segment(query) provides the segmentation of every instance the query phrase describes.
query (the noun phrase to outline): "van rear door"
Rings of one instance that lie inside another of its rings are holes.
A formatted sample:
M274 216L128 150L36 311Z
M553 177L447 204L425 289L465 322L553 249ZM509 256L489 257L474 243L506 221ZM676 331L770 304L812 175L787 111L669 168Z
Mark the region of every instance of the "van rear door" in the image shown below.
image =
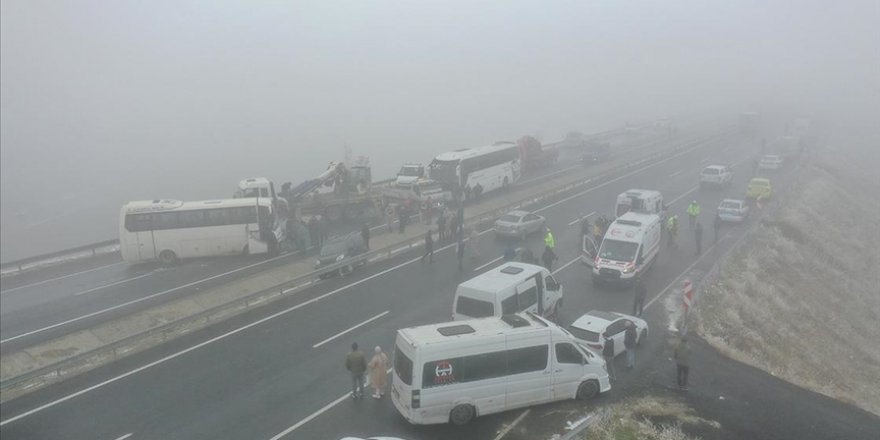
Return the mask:
M412 390L420 388L416 378L415 357L416 353L415 348L410 341L398 333L392 360L393 366L393 373L391 387L392 401L404 417L411 421L415 412L420 406L420 392ZM417 399L415 395L419 395Z

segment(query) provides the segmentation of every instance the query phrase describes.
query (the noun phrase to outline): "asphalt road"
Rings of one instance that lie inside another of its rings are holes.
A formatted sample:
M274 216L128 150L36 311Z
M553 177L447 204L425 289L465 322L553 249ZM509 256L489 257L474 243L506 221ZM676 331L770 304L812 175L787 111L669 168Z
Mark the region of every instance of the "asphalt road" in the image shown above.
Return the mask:
M397 415L388 400L352 402L346 398L349 383L341 361L354 339L367 349L378 344L390 351L395 329L450 319L454 287L501 254L506 244L484 233L479 244L481 259L467 258L465 273L460 273L450 248L438 251L434 265L420 264L413 253L367 267L348 278L335 279L171 342L6 403L0 409L0 436L19 439L80 438L114 440L131 433L130 438L209 438L213 439L270 438L290 429L284 438L339 438L351 434L373 435L395 433L406 438L492 438L501 423L518 415L514 412L479 419L467 429L457 430L445 426L413 427ZM723 196L741 197L750 173L748 160L755 151L754 145L731 143L728 149L700 149L593 186L585 190L535 207L556 234L560 265L576 260L580 251L578 218L591 212L611 214L616 195L632 187L661 189L672 212L682 214L687 202L696 198L703 206L706 225L703 257L698 261L686 225L682 229L679 249L664 249L646 280L651 296L661 293L685 273L710 264L743 228L727 227L718 246L712 249L711 215ZM631 292L593 288L585 267L576 261L557 271L566 292L563 320L570 320L590 309L630 311ZM697 191L697 172L709 162L743 162L729 191ZM652 328L664 328L666 324L656 301L646 312ZM542 248L541 236L531 236L526 242L535 252ZM651 340L643 351L660 343Z
M117 253L77 261L0 279L0 354L8 353L153 306L189 295L197 291L289 263L302 257L296 254L289 254L270 259L258 256L190 260L172 268L164 268L154 264L129 265L119 260ZM542 169L524 176L518 185L525 185L529 182L577 165L563 157L556 167ZM615 149L623 151L648 141L644 135L619 138Z

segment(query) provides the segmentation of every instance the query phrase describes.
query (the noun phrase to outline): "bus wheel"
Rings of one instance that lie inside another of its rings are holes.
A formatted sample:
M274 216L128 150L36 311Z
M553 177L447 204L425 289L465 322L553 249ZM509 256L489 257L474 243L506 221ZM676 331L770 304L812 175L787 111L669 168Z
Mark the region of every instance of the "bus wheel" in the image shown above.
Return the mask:
M594 380L589 380L580 384L577 391L577 398L580 400L588 400L593 398L597 396L599 392L599 387L598 383Z
M450 421L452 424L460 426L468 423L474 418L475 414L475 410L473 406L465 404L463 404L455 407L451 410L450 415Z
M176 255L173 251L169 250L165 250L159 253L159 260L163 265L168 266L174 265L178 259Z

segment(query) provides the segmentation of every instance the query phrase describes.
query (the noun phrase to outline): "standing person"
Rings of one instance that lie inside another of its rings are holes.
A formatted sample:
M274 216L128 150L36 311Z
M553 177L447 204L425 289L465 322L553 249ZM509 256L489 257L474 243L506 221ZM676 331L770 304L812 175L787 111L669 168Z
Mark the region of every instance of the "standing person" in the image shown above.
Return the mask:
M694 229L696 222L697 218L700 213L700 207L697 201L693 200L688 206L686 210L689 218L689 228Z
M424 263L425 258L428 257L429 259L429 263L433 263L434 246L434 242L432 236L432 231L429 229L426 234L425 239L425 253L421 259L421 263Z
M384 395L387 380L388 358L379 345L374 348L374 355L368 366L370 370L370 382L374 390L373 398L378 399Z
M318 229L318 223L316 217L312 216L307 223L307 227L309 235L309 245L317 247L320 247L320 237Z
M673 215L667 220L668 238L668 244L671 248L675 246L675 240L677 236L678 226L677 215Z
M516 256L516 250L511 242L508 242L508 243L503 253L502 257L505 262L514 260Z
M457 250L458 268L459 272L463 272L463 260L465 251L464 246L464 241L460 239L459 239L457 243Z
M532 251L527 247L525 247L522 252L521 255L521 261L524 263L530 264L534 264L535 263L535 259Z
M542 255L542 261L545 267L548 271L552 272L552 265L554 261L558 260L558 257L550 246L545 246L545 249Z
M631 321L627 321L625 331L624 344L626 351L626 367L631 370L635 365L635 354L637 333L634 325Z
M551 250L555 248L555 238L552 233L551 229L548 226L546 229L546 233L544 238L545 246L546 247L550 248Z
M611 380L616 380L616 375L614 367L614 353L615 349L614 344L614 340L607 335L603 335L604 341L604 345L602 355L606 363L606 368L608 373Z
M392 233L393 231L394 214L394 210L390 203L385 207L385 220L387 225L387 229L388 233Z
M433 202L431 196L428 196L425 202L426 206L425 207L425 224L430 226L432 221L433 215Z
M474 198L476 203L479 203L480 201L483 190L483 188L481 184L477 183L473 190Z
M641 275L636 276L636 281L634 285L634 292L635 294L633 306L633 310L632 314L637 317L641 317L643 312L644 302L646 298L647 292L646 286L643 279Z
M592 234L594 238L594 241L598 244L600 244L602 239L602 228L600 224L600 220L598 219L593 223L592 230Z
M469 235L468 241L471 248L471 254L474 260L480 261L481 257L480 248L479 243L480 235L477 231L475 226L471 231Z
M442 243L445 239L446 235L446 225L447 217L445 208L439 212L437 220L438 232L438 241Z
M364 224L362 227L361 234L363 239L365 243L366 248L369 252L370 248L370 229L368 225Z
M329 223L325 216L321 215L318 220L318 228L320 236L319 246L321 246L328 240L329 236Z
M399 226L398 231L401 235L405 232L405 228L407 220L406 208L401 203L397 207L397 213Z
M450 227L448 233L449 231L449 238L450 240L456 237L456 233L459 227L458 224L458 220L457 216L453 215L449 216L451 217L449 221Z
M366 372L367 366L363 353L358 350L358 345L356 342L351 345L352 350L347 354L345 363L346 369L350 372L352 380L352 391L351 395L353 399L359 399L363 397L364 377L364 373Z
M703 229L702 224L699 222L696 223L695 231L696 251L696 255L700 256L701 252L701 245L702 241Z
M686 391L689 371L689 363L690 349L687 345L687 340L685 336L682 336L679 341L675 346L673 355L677 368L677 383L680 390Z
M716 212L716 216L715 216L713 224L714 232L714 242L716 243L718 242L719 234L722 225L722 221L719 213Z

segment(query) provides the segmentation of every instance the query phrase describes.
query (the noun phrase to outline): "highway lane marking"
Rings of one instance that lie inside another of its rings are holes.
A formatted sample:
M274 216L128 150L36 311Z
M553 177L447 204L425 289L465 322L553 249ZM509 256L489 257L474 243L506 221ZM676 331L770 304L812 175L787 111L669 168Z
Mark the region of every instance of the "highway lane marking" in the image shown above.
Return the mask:
M584 216L577 218L569 223L568 222L568 226L572 226L577 223L581 221L594 215L595 213L595 211L589 213Z
M340 397L326 405L320 409L288 428L272 437L270 440L278 440L309 422L310 421L336 406L347 398L350 398L350 392L344 394ZM390 374L394 369L390 368L386 370L386 375ZM370 385L368 380L363 387L366 388Z
M1 294L14 291L36 286L83 274L92 272L114 266L125 264L123 261L115 263L90 269L45 280L25 285L7 289L0 291L0 295Z
M422 257L415 257L397 265L362 279L253 322L142 366L135 369L42 405L0 422L0 427L33 414L37 413L82 395L171 360L223 339L264 323L363 283L420 260ZM86 318L165 294L209 280L285 257L285 255L240 268L199 281L194 282L146 297L99 311L36 331L30 332L32 334ZM609 181L566 198L540 209L544 210L587 193L644 170L658 165L679 156L693 151L697 147L681 152L659 162L654 163L625 174ZM455 247L455 242L436 250L440 252ZM579 258L575 259L553 272L554 274L566 268ZM8 340L18 339L28 334L13 337ZM488 229L477 234L482 235L492 230Z
M343 331L332 336L324 340L313 345L313 349L321 346L358 328L363 326L384 316L391 312L387 310L385 311Z
M557 201L541 208L535 210L532 212L537 213L558 205L616 182L622 179L659 165L685 154L691 153L699 147L694 145L694 147L675 154L667 158L634 170L595 186Z
M133 435L133 433L129 433L119 437L116 439L114 440L123 440L127 439Z
M531 409L527 409L519 416L509 425L502 430L493 440L501 440L504 436L524 419L529 413Z
M74 296L78 296L96 291L117 285L123 284L132 281L154 274L154 272L149 272L139 276L122 280L108 284L96 287L83 291L74 294Z
M503 258L503 256L494 259L474 269L475 273L497 262Z
M171 293L182 289L196 285L234 273L276 260L289 255L284 255L256 263L219 274L156 293L134 300L123 303L93 312L81 316L57 323L8 338L0 341L1 344L46 331L55 328L103 314L115 310Z
M674 177L684 172L684 169L677 171L669 175L670 179L672 177Z
M554 276L555 275L570 266L574 263L580 260L580 256L578 256L573 259L562 266L551 272Z

